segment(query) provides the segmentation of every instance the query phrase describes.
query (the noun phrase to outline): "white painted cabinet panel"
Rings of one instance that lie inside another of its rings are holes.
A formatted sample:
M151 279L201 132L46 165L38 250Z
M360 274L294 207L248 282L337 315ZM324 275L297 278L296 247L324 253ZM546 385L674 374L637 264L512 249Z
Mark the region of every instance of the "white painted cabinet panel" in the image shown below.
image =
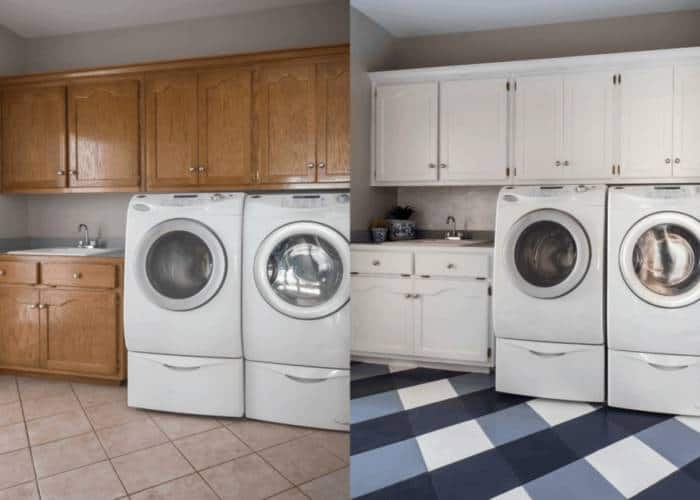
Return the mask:
M487 281L436 279L416 279L414 289L416 296L414 314L416 325L416 353L423 356L463 362L484 362L488 360L489 319L488 314L489 306L488 285Z
M439 180L449 182L467 181L478 182L490 182L506 181L508 121L508 93L506 88L507 78L478 79L445 81L440 83L440 107Z
M563 87L561 75L542 75L538 76L519 77L516 82L514 114L515 112L514 163L513 167L517 169L516 180L554 179L563 178L564 174L561 163L562 97Z
M411 182L437 182L438 128L438 84L434 82L390 85L383 85L376 87L375 109L375 141L374 145L375 165L376 182L406 183Z
M700 177L700 65L687 66L677 66L675 71L674 86L674 98L673 109L674 116L673 177Z
M562 155L560 159L566 178L574 180L583 179L604 179L612 176L613 154L613 126L614 112L612 71L567 74L563 79L563 108Z
M673 68L669 67L636 69L621 72L621 83L616 86L619 97L619 130L620 138L619 149L620 177L654 179L672 176L671 160L672 154L673 102Z
M353 351L394 354L410 354L414 352L412 280L408 278L390 277L353 276L351 289L352 345Z

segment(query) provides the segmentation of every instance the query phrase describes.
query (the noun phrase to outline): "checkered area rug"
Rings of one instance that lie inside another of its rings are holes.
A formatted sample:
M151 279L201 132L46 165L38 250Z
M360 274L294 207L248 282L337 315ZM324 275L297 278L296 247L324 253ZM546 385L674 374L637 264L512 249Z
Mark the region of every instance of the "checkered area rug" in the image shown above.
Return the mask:
M351 494L353 498L385 500L469 500L485 498L551 500L602 499L700 499L700 417L683 417L628 411L596 405L531 398L495 393L492 375L466 373L420 368L398 370L382 365L352 363Z

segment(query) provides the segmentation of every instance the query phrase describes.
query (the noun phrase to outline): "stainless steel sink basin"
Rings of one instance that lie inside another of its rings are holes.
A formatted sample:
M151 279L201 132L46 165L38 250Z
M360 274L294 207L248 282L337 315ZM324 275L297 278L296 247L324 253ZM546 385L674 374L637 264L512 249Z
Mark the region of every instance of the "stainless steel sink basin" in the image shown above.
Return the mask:
M393 245L420 245L435 246L458 247L463 247L479 245L489 243L489 240L458 240L436 239L418 239L414 240L395 241L389 243Z
M107 248L89 248L67 247L58 247L56 248L44 248L25 250L9 251L8 254L19 255L31 255L68 256L70 257L75 256L92 256L110 253L117 251L117 249Z

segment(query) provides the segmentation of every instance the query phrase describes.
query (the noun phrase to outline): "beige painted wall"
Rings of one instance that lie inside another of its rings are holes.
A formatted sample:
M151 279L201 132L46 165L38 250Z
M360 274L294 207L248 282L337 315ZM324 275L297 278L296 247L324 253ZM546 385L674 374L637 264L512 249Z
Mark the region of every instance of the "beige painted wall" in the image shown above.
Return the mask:
M382 216L396 202L396 188L374 188L369 185L371 164L370 155L371 89L368 73L377 69L386 64L391 53L394 39L382 28L356 9L351 9L350 20L351 42L351 164L352 168L351 185L351 224L353 232L367 229L373 217Z
M395 40L391 61L382 69L391 69L543 58L695 46L700 46L700 11L641 16L575 23L568 23L532 27ZM459 228L486 230L494 230L498 188L457 187L447 188L398 188L398 203L414 205L418 211L416 217L419 228L444 230L447 214L455 216ZM353 178L353 186L362 180Z

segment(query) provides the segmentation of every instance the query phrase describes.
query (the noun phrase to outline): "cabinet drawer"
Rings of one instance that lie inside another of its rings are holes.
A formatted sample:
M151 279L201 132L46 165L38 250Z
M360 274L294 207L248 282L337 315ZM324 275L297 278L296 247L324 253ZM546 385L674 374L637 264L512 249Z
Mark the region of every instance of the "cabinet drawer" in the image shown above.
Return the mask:
M23 284L36 284L38 281L38 264L35 262L23 262L1 261L0 264L0 283Z
M103 264L63 263L42 263L42 283L47 285L94 288L115 288L117 285L117 274L115 265Z
M413 254L410 252L390 252L368 251L352 251L351 272L378 274L412 274L413 270Z
M419 275L465 277L481 277L486 278L490 275L489 268L489 257L486 255L478 255L459 253L416 253L415 258L415 274Z

